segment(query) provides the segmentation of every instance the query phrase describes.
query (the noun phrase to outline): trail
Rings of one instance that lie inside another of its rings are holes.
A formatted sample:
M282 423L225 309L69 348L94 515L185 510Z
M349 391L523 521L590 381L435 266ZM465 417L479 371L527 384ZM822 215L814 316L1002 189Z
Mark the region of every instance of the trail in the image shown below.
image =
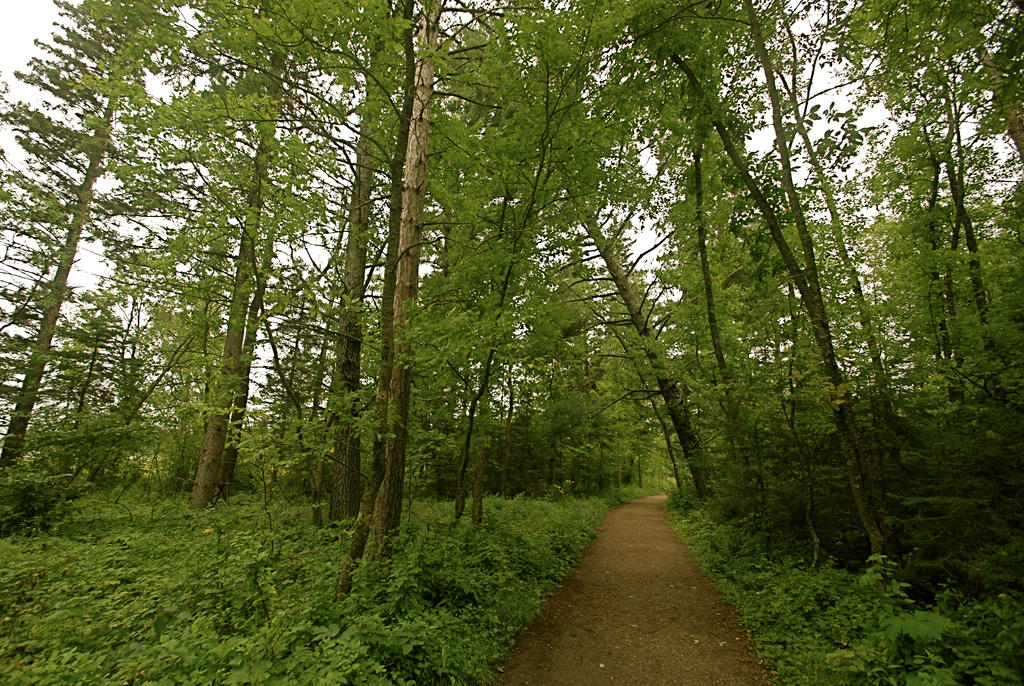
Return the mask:
M768 683L766 670L757 662L749 641L739 626L736 610L721 602L713 585L703 576L692 556L667 523L663 506L667 496L658 494L612 508L598 529L598 534L565 584L546 601L540 615L519 635L512 655L502 671L498 683L507 686L569 686L602 684L762 686Z

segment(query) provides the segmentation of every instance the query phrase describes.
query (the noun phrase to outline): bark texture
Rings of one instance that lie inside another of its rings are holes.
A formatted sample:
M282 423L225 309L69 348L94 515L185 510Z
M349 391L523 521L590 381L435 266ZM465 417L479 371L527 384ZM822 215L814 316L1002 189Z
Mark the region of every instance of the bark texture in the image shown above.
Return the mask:
M382 290L380 319L381 359L376 384L374 410L375 439L372 452L372 459L363 488L356 525L336 584L335 597L341 600L351 589L355 567L363 557L371 532L377 496L384 473L387 442L391 430L390 413L390 391L394 362L394 299L400 235L403 212L405 171L415 93L416 65L412 26L414 11L414 0L405 0L402 6L402 16L409 26L403 33L405 64L403 105L398 124L397 141L389 166L390 185L388 234Z
M356 169L342 279L343 296L332 388L334 407L331 420L334 425L332 483L329 516L331 520L355 517L358 513L362 487L361 470L361 438L356 424L360 411L355 397L360 389L361 355L363 328L360 313L365 294L365 277L372 185L374 173L370 152L370 133L368 123L364 118L356 151Z
M202 508L210 504L219 496L226 496L224 477L226 471L223 459L233 412L237 420L243 408L235 405L243 394L247 402L250 364L245 361L246 331L257 285L258 266L254 239L258 234L264 202L264 187L267 182L268 146L262 135L253 159L252 177L246 203L247 211L241 226L226 326L225 340L218 374L210 389L210 414L207 420L203 445L189 502L193 508ZM256 331L252 328L250 335L254 347ZM234 462L228 468L230 478L233 474Z
M393 436L387 444L383 477L376 499L371 530L375 557L387 557L391 535L399 526L409 432L408 427L412 369L412 347L407 335L411 310L417 297L430 130L430 118L435 68L430 56L421 59L417 65L414 98L409 130L401 224L393 306L394 328L394 366L389 394L394 413ZM430 53L436 49L438 38L440 6L432 3L423 10L418 41Z

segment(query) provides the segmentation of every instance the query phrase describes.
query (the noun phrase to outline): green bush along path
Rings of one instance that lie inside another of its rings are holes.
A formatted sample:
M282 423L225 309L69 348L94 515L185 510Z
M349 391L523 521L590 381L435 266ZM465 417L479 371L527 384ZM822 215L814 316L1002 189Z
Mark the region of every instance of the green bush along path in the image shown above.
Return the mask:
M151 500L129 494L116 504L95 492L78 502L81 512L49 533L0 537L0 683L4 686L59 686L141 684L221 685L238 684L393 686L470 685L489 681L518 629L538 611L541 601L580 559L609 503L602 499L486 499L491 517L476 527L465 521L452 526L449 501L412 502L389 564L360 566L352 592L340 603L333 596L339 554L349 542L351 519L339 526L310 527L306 503L268 502L240 493L230 505L192 511L182 499Z
M546 602L540 615L520 634L512 656L503 669L499 684L547 686L608 683L617 684L689 684L737 686L768 683L766 670L759 664L732 608L723 603L688 551L667 523L664 509L665 495L653 495L621 505L609 511L581 562L564 584Z

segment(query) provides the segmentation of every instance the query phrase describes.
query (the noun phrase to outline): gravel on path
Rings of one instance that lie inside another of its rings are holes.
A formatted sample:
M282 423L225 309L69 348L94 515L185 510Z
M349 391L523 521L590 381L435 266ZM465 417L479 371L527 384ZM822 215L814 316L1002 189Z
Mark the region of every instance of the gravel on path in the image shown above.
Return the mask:
M519 634L510 659L501 670L498 683L507 686L574 686L600 684L763 686L768 684L768 673L754 655L750 641L740 627L736 611L724 603L667 522L664 507L667 496L655 494L613 508L598 527L598 534L567 581L548 598L536 620Z

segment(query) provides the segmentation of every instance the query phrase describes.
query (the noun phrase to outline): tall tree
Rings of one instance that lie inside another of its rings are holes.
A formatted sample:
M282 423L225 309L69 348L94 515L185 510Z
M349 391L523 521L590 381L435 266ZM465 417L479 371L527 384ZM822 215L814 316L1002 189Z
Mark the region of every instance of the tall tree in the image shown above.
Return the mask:
M331 392L339 406L332 410L331 421L337 425L333 442L332 486L329 515L332 520L357 516L362 486L361 461L361 439L357 421L361 413L357 394L360 389L361 353L363 334L361 310L366 291L365 275L370 224L370 208L374 171L369 145L372 134L369 121L364 115L356 149L355 172L349 218L349 233L344 254L342 282L342 303Z
M281 106L280 75L284 66L284 55L273 51L268 71L251 80L243 78L237 86L244 90L238 95L256 98L257 122L251 134L255 138L234 259L234 277L229 291L224 347L219 370L210 387L209 410L204 441L189 502L194 507L206 507L218 496L226 498L233 477L237 454L238 429L249 398L251 367L262 313L269 261L272 257L273 231L264 218L264 208L270 184L271 159L276 145L275 133ZM256 92L245 93L251 82Z
M784 109L776 78L776 71L764 37L761 14L750 0L744 0L743 17L749 27L749 36L755 62L764 75L776 153L788 215L795 227L802 264L787 235L786 226L762 183L756 179L750 163L745 157L736 133L727 121L728 106L720 101L707 77L699 76L687 55L672 51L668 59L682 72L720 138L726 153L760 212L786 268L801 297L801 302L808 317L830 395L832 412L846 466L849 486L864 530L873 552L894 554L897 548L893 532L887 520L888 505L877 455L866 447L851 401L848 397L850 386L837 358L830 320L822 293L814 241L807 221L804 203L796 185L791 157L789 136L783 120Z
M49 254L42 266L34 304L41 316L33 325L33 340L0 455L0 467L16 463L25 451L26 435L49 359L62 308L69 299L69 279L83 235L94 225L97 185L116 149L116 118L120 110L134 99L145 98L144 77L160 42L171 38L169 3L145 3L128 0L86 0L79 5L63 1L57 2L64 22L50 44L43 44L45 56L31 60L29 73L19 75L23 82L42 91L48 100L40 109L21 103L0 113L1 122L13 129L27 157L27 172L14 176L22 202L43 204L43 212L28 206L18 219L20 226L13 230Z
M616 252L594 218L589 218L584 224L587 234L598 249L627 312L628 319L639 336L642 350L649 363L659 391L679 442L699 499L705 501L712 497L713 492L700 438L685 403L688 389L670 374L664 352L655 339L655 331L650 324L650 317L644 313L641 303Z
M355 165L348 216L348 236L342 261L342 300L331 392L337 407L332 408L330 420L334 425L332 484L329 516L333 519L358 516L363 484L361 461L362 444L358 421L362 412L357 398L361 385L361 355L364 331L362 310L367 288L366 276L368 244L371 237L371 214L378 155L373 149L381 132L380 119L380 101L391 94L378 92L380 88L384 45L379 39L370 49L367 60L362 111L355 151Z
M423 51L417 64L415 82L415 93L409 126L401 222L398 245L398 260L394 263L395 283L393 307L394 365L388 390L389 406L394 411L393 436L387 443L385 469L374 506L372 533L375 557L388 555L392 532L399 526L409 434L409 411L413 361L409 327L411 311L415 304L419 283L419 265L425 206L431 107L434 96L435 63L432 53L437 49L441 6L433 0L427 0L421 11L418 41Z
M363 557L370 536L376 510L376 502L385 471L387 451L391 432L390 395L395 362L394 311L401 228L404 216L405 182L409 144L411 140L411 124L415 105L417 68L414 37L415 0L406 0L396 9L406 26L401 32L403 60L402 97L394 146L389 159L389 188L388 228L385 253L385 269L381 291L380 324L380 338L381 354L375 388L373 418L375 437L372 449L372 460L364 482L356 525L335 588L335 597L339 599L347 595L351 589L355 567Z

